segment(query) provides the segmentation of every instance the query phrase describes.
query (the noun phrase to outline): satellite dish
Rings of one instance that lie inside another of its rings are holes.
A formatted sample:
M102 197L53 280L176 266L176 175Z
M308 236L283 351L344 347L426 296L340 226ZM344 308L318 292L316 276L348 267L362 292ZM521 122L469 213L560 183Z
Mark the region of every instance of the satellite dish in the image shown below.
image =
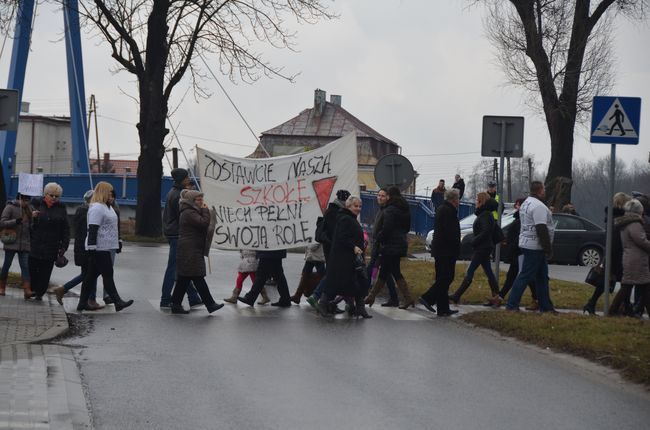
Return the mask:
M385 188L393 186L397 187L402 191L406 190L411 184L414 178L415 173L411 162L404 156L397 154L388 154L380 159L377 163L374 170L374 175L376 183L381 187Z

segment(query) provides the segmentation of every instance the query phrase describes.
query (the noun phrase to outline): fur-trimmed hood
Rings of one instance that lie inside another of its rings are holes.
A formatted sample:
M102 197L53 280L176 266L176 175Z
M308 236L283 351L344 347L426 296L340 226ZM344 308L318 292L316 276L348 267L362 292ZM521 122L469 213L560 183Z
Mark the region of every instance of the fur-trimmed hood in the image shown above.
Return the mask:
M614 220L615 226L620 229L624 228L628 225L637 222L643 225L644 221L642 216L638 214L628 213L624 215L619 217Z

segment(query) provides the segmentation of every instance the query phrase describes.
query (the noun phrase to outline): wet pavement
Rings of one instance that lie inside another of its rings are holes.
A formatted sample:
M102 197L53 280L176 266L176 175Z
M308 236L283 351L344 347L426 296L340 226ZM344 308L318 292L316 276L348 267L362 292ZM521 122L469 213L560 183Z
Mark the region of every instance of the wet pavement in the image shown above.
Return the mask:
M283 310L264 306L228 305L210 316L205 309L194 310L188 315L172 315L157 308L167 248L129 245L116 261L116 282L122 297L135 299L135 305L117 314L110 307L98 314L88 315L94 327L88 335L70 340L80 347L74 349L87 390L94 426L100 429L181 428L204 429L318 429L322 428L427 429L519 429L534 426L581 429L645 427L650 417L650 397L642 390L619 379L616 373L578 359L568 358L476 330L455 320L436 317L419 306L406 311L372 307L372 320L351 320L342 315L333 320L319 319L306 303ZM217 301L229 296L236 276L238 253L212 250L212 273L206 279ZM302 263L301 254L290 254L284 263L291 290L295 288ZM61 282L77 274L73 266L55 272L53 279ZM66 297L66 308L73 309L77 299ZM273 287L269 288L272 298L278 298Z
M229 305L211 315L202 307L186 315L172 315L158 308L161 283L167 255L167 247L127 245L116 261L116 283L123 298L136 300L133 306L116 314L112 306L72 319L85 328L80 335L65 338L65 344L27 345L32 351L2 350L0 393L11 375L19 382L0 395L0 428L6 428L7 401L17 416L44 420L43 382L58 362L61 369L51 373L65 375L74 405L80 405L78 395L83 384L93 428L102 429L328 429L332 428L415 429L518 429L536 426L577 429L644 428L650 418L650 396L642 389L621 380L615 372L582 360L546 351L471 328L453 318L439 318L420 306L406 311L375 306L369 311L375 318L358 321L342 315L331 321L318 317L305 302L285 310L264 306ZM213 272L205 279L218 302L231 294L239 253L213 250L211 260ZM68 417L77 429L85 410L68 406L69 412L59 414L48 408L46 428L69 428L69 422L56 426L54 419ZM303 262L301 254L289 254L284 266L291 290L295 288ZM62 283L77 274L78 269L71 265L54 271L52 282ZM63 307L53 302L54 312L75 311L77 297L66 296ZM15 398L33 393L29 409ZM486 308L461 306L462 313ZM54 353L63 358L57 362L51 358ZM270 286L271 298L278 296Z
M20 289L8 287L5 296L0 296L0 429L20 429L24 428L47 429L75 429L90 428L90 418L85 399L77 364L70 348L56 343L55 339L65 334L68 330L68 321L65 313L52 297L47 296L40 302L31 300L26 302Z

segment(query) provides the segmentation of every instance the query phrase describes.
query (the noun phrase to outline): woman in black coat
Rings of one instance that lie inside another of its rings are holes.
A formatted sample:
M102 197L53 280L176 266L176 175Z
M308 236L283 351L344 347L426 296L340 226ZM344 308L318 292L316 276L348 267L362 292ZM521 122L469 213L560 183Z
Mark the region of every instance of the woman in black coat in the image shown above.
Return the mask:
M69 227L67 219L67 213L65 205L59 201L62 194L62 187L55 183L48 183L44 188L44 197L33 200L32 204L34 209L32 213L31 244L29 258L29 267L33 293L36 300L42 300L42 296L46 293L55 261L59 254L63 254L69 246Z
M366 300L366 304L373 305L376 296L383 288L388 277L392 275L403 297L403 302L398 308L405 309L411 306L415 307L415 302L410 293L409 288L400 270L400 259L407 255L408 246L407 235L410 229L411 219L409 206L397 187L391 187L387 190L388 197L380 224L376 229L375 243L378 248L381 259L381 268L376 282Z
M473 224L473 238L472 243L473 255L465 276L461 284L456 292L449 298L457 305L463 293L468 289L472 282L474 273L479 266L482 267L487 277L492 294L491 301L497 302L499 290L497 281L492 271L490 255L494 247L494 233L496 222L492 212L498 209L498 203L485 192L481 192L477 196L475 213L477 216Z
M613 219L612 250L611 255L612 261L610 279L610 291L613 291L616 282L620 282L623 277L623 247L621 239L621 228L616 223L617 219L625 215L625 211L623 207L632 197L620 191L613 196ZM583 313L587 312L591 315L595 315L596 307L597 302L604 292L604 285L595 288L593 294L583 308ZM629 303L626 303L627 308L626 312L630 313ZM601 264L604 269L605 266L604 259ZM607 215L607 206L604 211ZM607 218L604 222L607 223Z
M365 266L355 264L355 258L363 258L364 240L363 231L357 219L361 211L361 199L351 195L345 202L345 207L338 211L332 244L327 266L327 281L325 291L319 302L319 312L323 315L328 315L327 309L328 299L338 296L355 297L355 307L353 314L366 318L372 317L365 311L364 300L366 293Z

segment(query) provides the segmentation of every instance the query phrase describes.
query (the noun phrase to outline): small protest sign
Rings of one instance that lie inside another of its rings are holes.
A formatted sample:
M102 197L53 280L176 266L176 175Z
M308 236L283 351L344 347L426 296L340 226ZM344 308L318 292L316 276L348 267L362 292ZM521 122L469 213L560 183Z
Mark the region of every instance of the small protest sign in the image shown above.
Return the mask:
M41 196L43 193L43 180L44 182L43 174L32 174L20 172L19 177L18 191L21 195L32 196Z

